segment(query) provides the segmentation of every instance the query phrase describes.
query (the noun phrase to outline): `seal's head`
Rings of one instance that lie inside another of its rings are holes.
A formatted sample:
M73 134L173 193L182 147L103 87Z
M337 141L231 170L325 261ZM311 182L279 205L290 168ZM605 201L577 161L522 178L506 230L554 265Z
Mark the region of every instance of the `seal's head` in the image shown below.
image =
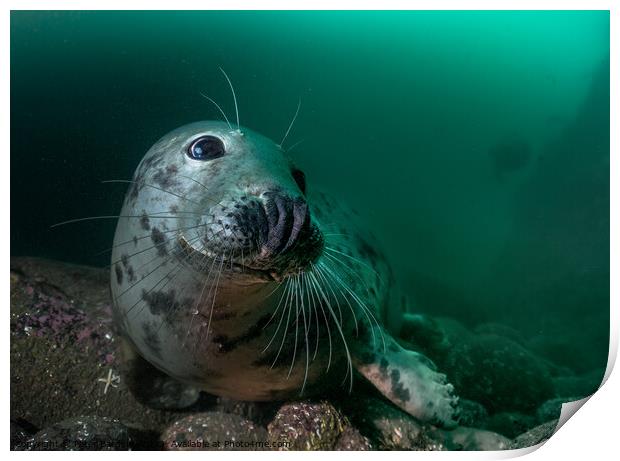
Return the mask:
M158 141L146 155L136 173L130 196L149 187L158 189L149 202L152 209L143 211L151 217L154 213L166 211L178 216L178 229L176 234L181 256L200 270L208 271L214 261L220 261L225 272L246 275L238 278L245 282L261 280L280 280L288 275L301 271L317 259L323 249L323 236L312 218L306 201L304 174L296 168L281 147L269 139L248 129L232 130L226 123L208 121L194 123L178 128ZM159 198L168 209L154 203Z

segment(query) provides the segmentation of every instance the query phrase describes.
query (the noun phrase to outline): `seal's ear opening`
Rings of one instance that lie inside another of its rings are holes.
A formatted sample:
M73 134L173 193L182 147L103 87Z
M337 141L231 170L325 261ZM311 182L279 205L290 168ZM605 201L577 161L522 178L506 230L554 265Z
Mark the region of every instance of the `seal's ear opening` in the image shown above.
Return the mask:
M294 179L302 193L305 195L306 191L306 182L305 175L301 170L297 169L294 168L291 172Z

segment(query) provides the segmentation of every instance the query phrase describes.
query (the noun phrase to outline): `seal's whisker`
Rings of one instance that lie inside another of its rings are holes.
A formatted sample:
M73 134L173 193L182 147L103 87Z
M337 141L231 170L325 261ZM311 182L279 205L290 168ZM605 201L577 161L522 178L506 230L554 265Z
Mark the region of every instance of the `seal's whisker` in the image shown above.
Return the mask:
M352 314L356 333L357 336L359 332L358 326L358 322L353 307L349 301L348 298L342 290L338 289L338 291L347 304ZM333 275L330 270L329 272L322 261L317 264L317 269L323 273L326 278L333 278ZM331 282L329 285L331 286Z
M271 339L267 345L262 351L261 353L265 353L269 348L276 337L282 323L286 309L286 301L285 301L276 330L272 336ZM290 290L290 279L287 279L284 284L285 288L281 296L277 307L268 323L274 318L284 298L288 299L288 294Z
M162 280L167 279L165 283L159 288L162 290L175 278L179 275L180 271L181 262L179 262L174 268L162 277L163 278L154 285L157 286L160 284ZM157 330L158 333L166 320L166 316L170 316L170 315L174 309L178 308L178 303L173 302L167 309L167 312L162 314L162 319ZM147 302L143 293L142 299L146 307ZM138 311L142 312L144 306ZM173 271L176 272L170 277Z
M211 267L205 279L199 296L191 316L190 324L187 330L187 333L184 339L183 344L183 348L185 347L187 339L191 331L192 326L195 318L199 313L199 307L202 301L203 295L204 297L204 292L209 281L211 272L216 261L215 257L212 261Z
M343 331L340 323L339 323L335 313L325 295L323 289L321 289L321 293L326 300L327 306L328 311L335 322L335 325L339 333L342 340L346 355L348 367L347 368L347 373L344 380L346 380L347 376L350 376L350 386L349 391L351 391L353 383L352 361L347 341Z
M171 273L179 268L180 264L179 263L171 269L156 283L148 290L144 290L141 297L125 312L128 318L134 308L141 303L146 303L145 297L146 299L150 293ZM161 267L164 265L161 265L156 268L156 270ZM139 310L138 314L143 310ZM169 259L165 262L169 262Z
M304 299L303 295L304 295L305 286L304 283L305 279L302 272L302 276L300 278L300 291L301 307L303 319L304 326L305 340L305 348L306 356L304 376L303 384L302 385L300 395L303 395L307 381L309 368L309 340L308 336L309 332L308 328L309 324L309 318L306 322L306 313ZM310 312L307 313L310 314Z
M200 313L200 306L202 302L202 298L204 294L204 290L210 279L211 274L217 260L216 258L211 258L211 266L208 271L206 275L199 299L197 301L194 311L191 312L190 324L187 329L186 336L183 341L182 346L184 349L186 345L188 336L191 332L194 320ZM200 259L199 266L203 268L203 264L207 261L207 255L202 255L204 256ZM198 341L196 341L192 350L192 355L195 360L195 356L198 346ZM202 327L202 325L199 329L199 334Z
M350 276L355 276L360 283L364 288L367 294L370 298L370 289L368 286L367 282L365 282L360 273L352 267L347 264L341 259L334 254L324 253L327 259L323 261L324 265L328 267L332 267L336 272L336 268L327 263L336 263L340 264L345 271L345 274L348 274Z
M289 379L295 363L297 350L298 338L299 312L299 285L297 275L295 275L293 279L294 289L295 313L294 323L295 325L295 336L294 349L290 367L288 372L287 379Z
M284 296L286 289L282 294L278 303L270 318L262 328L264 330L268 327L275 317L281 305L283 296ZM282 287L282 283L278 283L275 289L271 291L268 295L262 298L262 300L266 299L272 295L275 291ZM285 287L289 281L289 279L287 279L287 283L285 283ZM263 352L265 352L268 347L263 350Z
M102 250L93 256L98 256L110 251L112 251L116 248L143 240L143 239L152 238L152 233L150 233L139 237L137 235L132 239L124 241L114 245L108 249ZM194 226L186 227L178 227L161 231L159 231L163 234L171 233L174 232L192 230L199 227L203 227L210 223L206 222Z
M224 260L224 254L223 252L219 271L217 277L213 294L211 306L207 327L206 335L204 341L206 342L208 339L214 307L221 274Z
M222 115L228 125L229 129L233 130L232 129L232 127L225 113L217 102L208 96L200 92L199 94L204 98L206 99L215 105Z
M302 139L296 142L290 147L284 150L288 153L289 152L290 152L305 141L305 139Z
M149 187L185 200L193 204L200 205L199 203L190 199L185 196L162 188L145 182L140 182L132 180L116 179L110 180L104 180L100 182L103 184L121 183L128 184L139 184L143 186Z
M315 288L317 291L317 296L322 297L325 302L326 308L331 313L331 305L328 298L325 293L317 278L314 270L310 274L312 278ZM328 372L330 367L332 354L331 352L332 348L331 339L330 340L330 352L328 366L327 368ZM329 325L329 323L326 312L323 309L323 303L320 303L321 308L325 317L326 325ZM333 319L337 325L338 319L333 315ZM315 269L314 265L311 266Z
M302 274L306 288L309 311L310 315L314 315L315 319L315 328L316 332L315 345L312 361L314 361L318 352L318 348L320 337L320 329L317 309L315 304L313 292L312 287L309 283L308 277L305 271Z
M240 133L241 131L240 129L239 114L236 96L233 85L232 84L230 79L224 70L220 67L220 71L222 72L226 79L230 87L233 96L235 108L236 117L237 121L238 132Z
M153 273L166 264L173 258L169 257L163 259L163 261L136 282L132 284L125 290L115 297L115 300L117 300L125 294L132 290L136 286L142 282ZM158 255L156 257L148 261L140 266L136 271L138 271L143 268L147 266L162 256Z
M280 143L279 144L280 147L283 147L285 141L299 113L301 105L301 98L299 98L299 99L296 111Z
M130 255L121 255L121 258L116 260L112 262L112 266L123 262L123 260L127 261L132 258L136 256L156 248L160 249L159 248L166 245L168 243L168 239L166 239L158 243L156 243L146 248L140 250Z
M292 308L292 298L291 294L293 293L292 287L287 297L285 306L285 310L287 314L287 318L284 331L278 352L271 366L272 369L277 362L287 337L288 327L290 323L290 316Z
M83 222L93 220L113 219L124 218L143 218L145 215L102 215L100 216L95 216L79 218L69 220L57 223L50 225L50 228L54 228L65 225L79 222ZM150 218L173 219L181 219L177 216L167 216L155 215L151 214L146 216ZM194 214L199 214L197 213L191 213Z
M366 263L356 258L336 249L337 248L331 247L330 247L326 245L325 250L337 253L354 261L372 271L381 281L383 284L383 281L380 275L376 270Z
M322 279L325 284L325 286L329 289L338 309L340 324L343 324L343 320L342 311L340 307L340 303L338 297L334 291L332 286L326 278L324 273L321 268L320 263L315 265L317 271L317 275Z
M365 315L367 316L373 337L373 344L376 344L375 334L371 319L372 318L379 329L380 332L384 350L386 349L385 339L382 331L379 326L379 323L375 317L372 312L353 290L336 274L332 272L334 278L352 297L360 307Z
M328 373L331 365L333 344L332 345L331 330L328 318L320 298L317 283L314 274L315 269L311 266L311 271L309 274L309 280L311 281L318 305L321 310L328 334L328 343L329 347L328 362L326 370ZM317 315L318 318L318 312Z

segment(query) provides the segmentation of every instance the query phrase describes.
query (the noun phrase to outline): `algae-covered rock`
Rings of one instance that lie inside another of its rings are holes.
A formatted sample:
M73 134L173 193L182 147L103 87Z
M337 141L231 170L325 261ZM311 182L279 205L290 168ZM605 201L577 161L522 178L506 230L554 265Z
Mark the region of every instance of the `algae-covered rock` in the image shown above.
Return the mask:
M160 445L154 433L127 425L115 419L95 416L84 416L66 420L53 425L38 432L26 442L26 450L50 450L57 451L61 450L82 451L105 450L157 450Z
M553 420L538 426L516 437L510 444L509 448L514 449L530 447L546 441L552 436L557 426L557 420Z
M352 421L361 432L368 437L376 448L384 450L419 450L432 451L445 449L441 441L429 436L429 431L435 430L430 426L424 425L392 405L378 398L359 396L346 405L347 412L351 417Z
M10 419L10 450L23 450L28 448L27 442L38 430L28 422L22 419L16 420Z
M331 450L335 448L338 441L348 425L348 421L344 417L333 405L327 402L298 402L286 404L280 408L273 420L268 426L269 438L270 442L281 450Z
M596 369L584 374L564 376L560 376L553 378L553 381L557 396L567 398L574 396L580 396L584 397L593 394L598 389L602 382L604 374L604 370L600 369Z
M431 436L435 438L443 444L447 450L463 451L461 450L472 451L504 450L509 448L510 440L502 435L491 431L461 426L449 431L445 431L437 430L431 433Z
M262 427L237 415L218 412L206 412L191 415L176 421L162 432L161 439L165 450L262 450L269 449L267 431Z
M564 398L563 397L551 399L545 402L537 409L536 413L536 417L539 424L545 423L551 421L557 421L561 414L562 405L565 403L580 400L584 397L580 397Z
M466 399L463 398L459 399L457 411L458 413L458 421L460 425L468 427L484 427L489 416L487 411L484 406L479 403Z
M484 429L498 433L509 438L513 438L520 434L525 432L538 424L538 420L535 416L514 412L499 412L501 413L496 413L489 417L484 426Z
M126 376L122 372L119 336L112 322L108 287L109 275L107 270L73 265L33 258L11 258L11 319L10 368L11 384L10 417L14 420L23 420L39 428L49 427L64 420L84 415L98 416L132 422L146 429L159 431L179 417L179 413L154 410L138 402L127 386Z
M444 363L444 370L455 387L457 394L462 397L482 403L491 412L514 411L527 413L532 412L544 401L554 396L553 383L545 366L532 354L512 340L495 335L481 335L468 337L453 347Z
M358 429L351 426L346 426L334 447L334 450L341 451L365 451L372 450L373 447L369 439L361 434Z

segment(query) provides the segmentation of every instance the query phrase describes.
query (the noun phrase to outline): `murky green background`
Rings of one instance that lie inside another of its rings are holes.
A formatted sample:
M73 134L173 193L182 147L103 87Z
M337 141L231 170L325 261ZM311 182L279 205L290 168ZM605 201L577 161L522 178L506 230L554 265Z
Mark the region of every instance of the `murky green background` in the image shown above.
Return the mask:
M530 337L546 342L546 353L556 361L583 370L604 366L607 358L609 297L609 13L605 12L15 12L11 14L11 252L15 255L34 255L103 266L109 262L107 255L97 253L110 247L115 223L102 221L49 230L52 223L76 217L119 213L125 185L99 183L106 179L128 179L149 145L169 130L194 120L218 118L218 112L198 94L202 91L218 101L232 118L232 96L217 67L227 70L236 88L242 124L280 140L302 96L302 110L288 142L303 141L293 152L311 183L329 188L359 210L384 243L399 278L423 312L456 317L470 326L485 321L506 322ZM574 346L565 346L566 337L574 338ZM554 337L563 341L554 351Z

